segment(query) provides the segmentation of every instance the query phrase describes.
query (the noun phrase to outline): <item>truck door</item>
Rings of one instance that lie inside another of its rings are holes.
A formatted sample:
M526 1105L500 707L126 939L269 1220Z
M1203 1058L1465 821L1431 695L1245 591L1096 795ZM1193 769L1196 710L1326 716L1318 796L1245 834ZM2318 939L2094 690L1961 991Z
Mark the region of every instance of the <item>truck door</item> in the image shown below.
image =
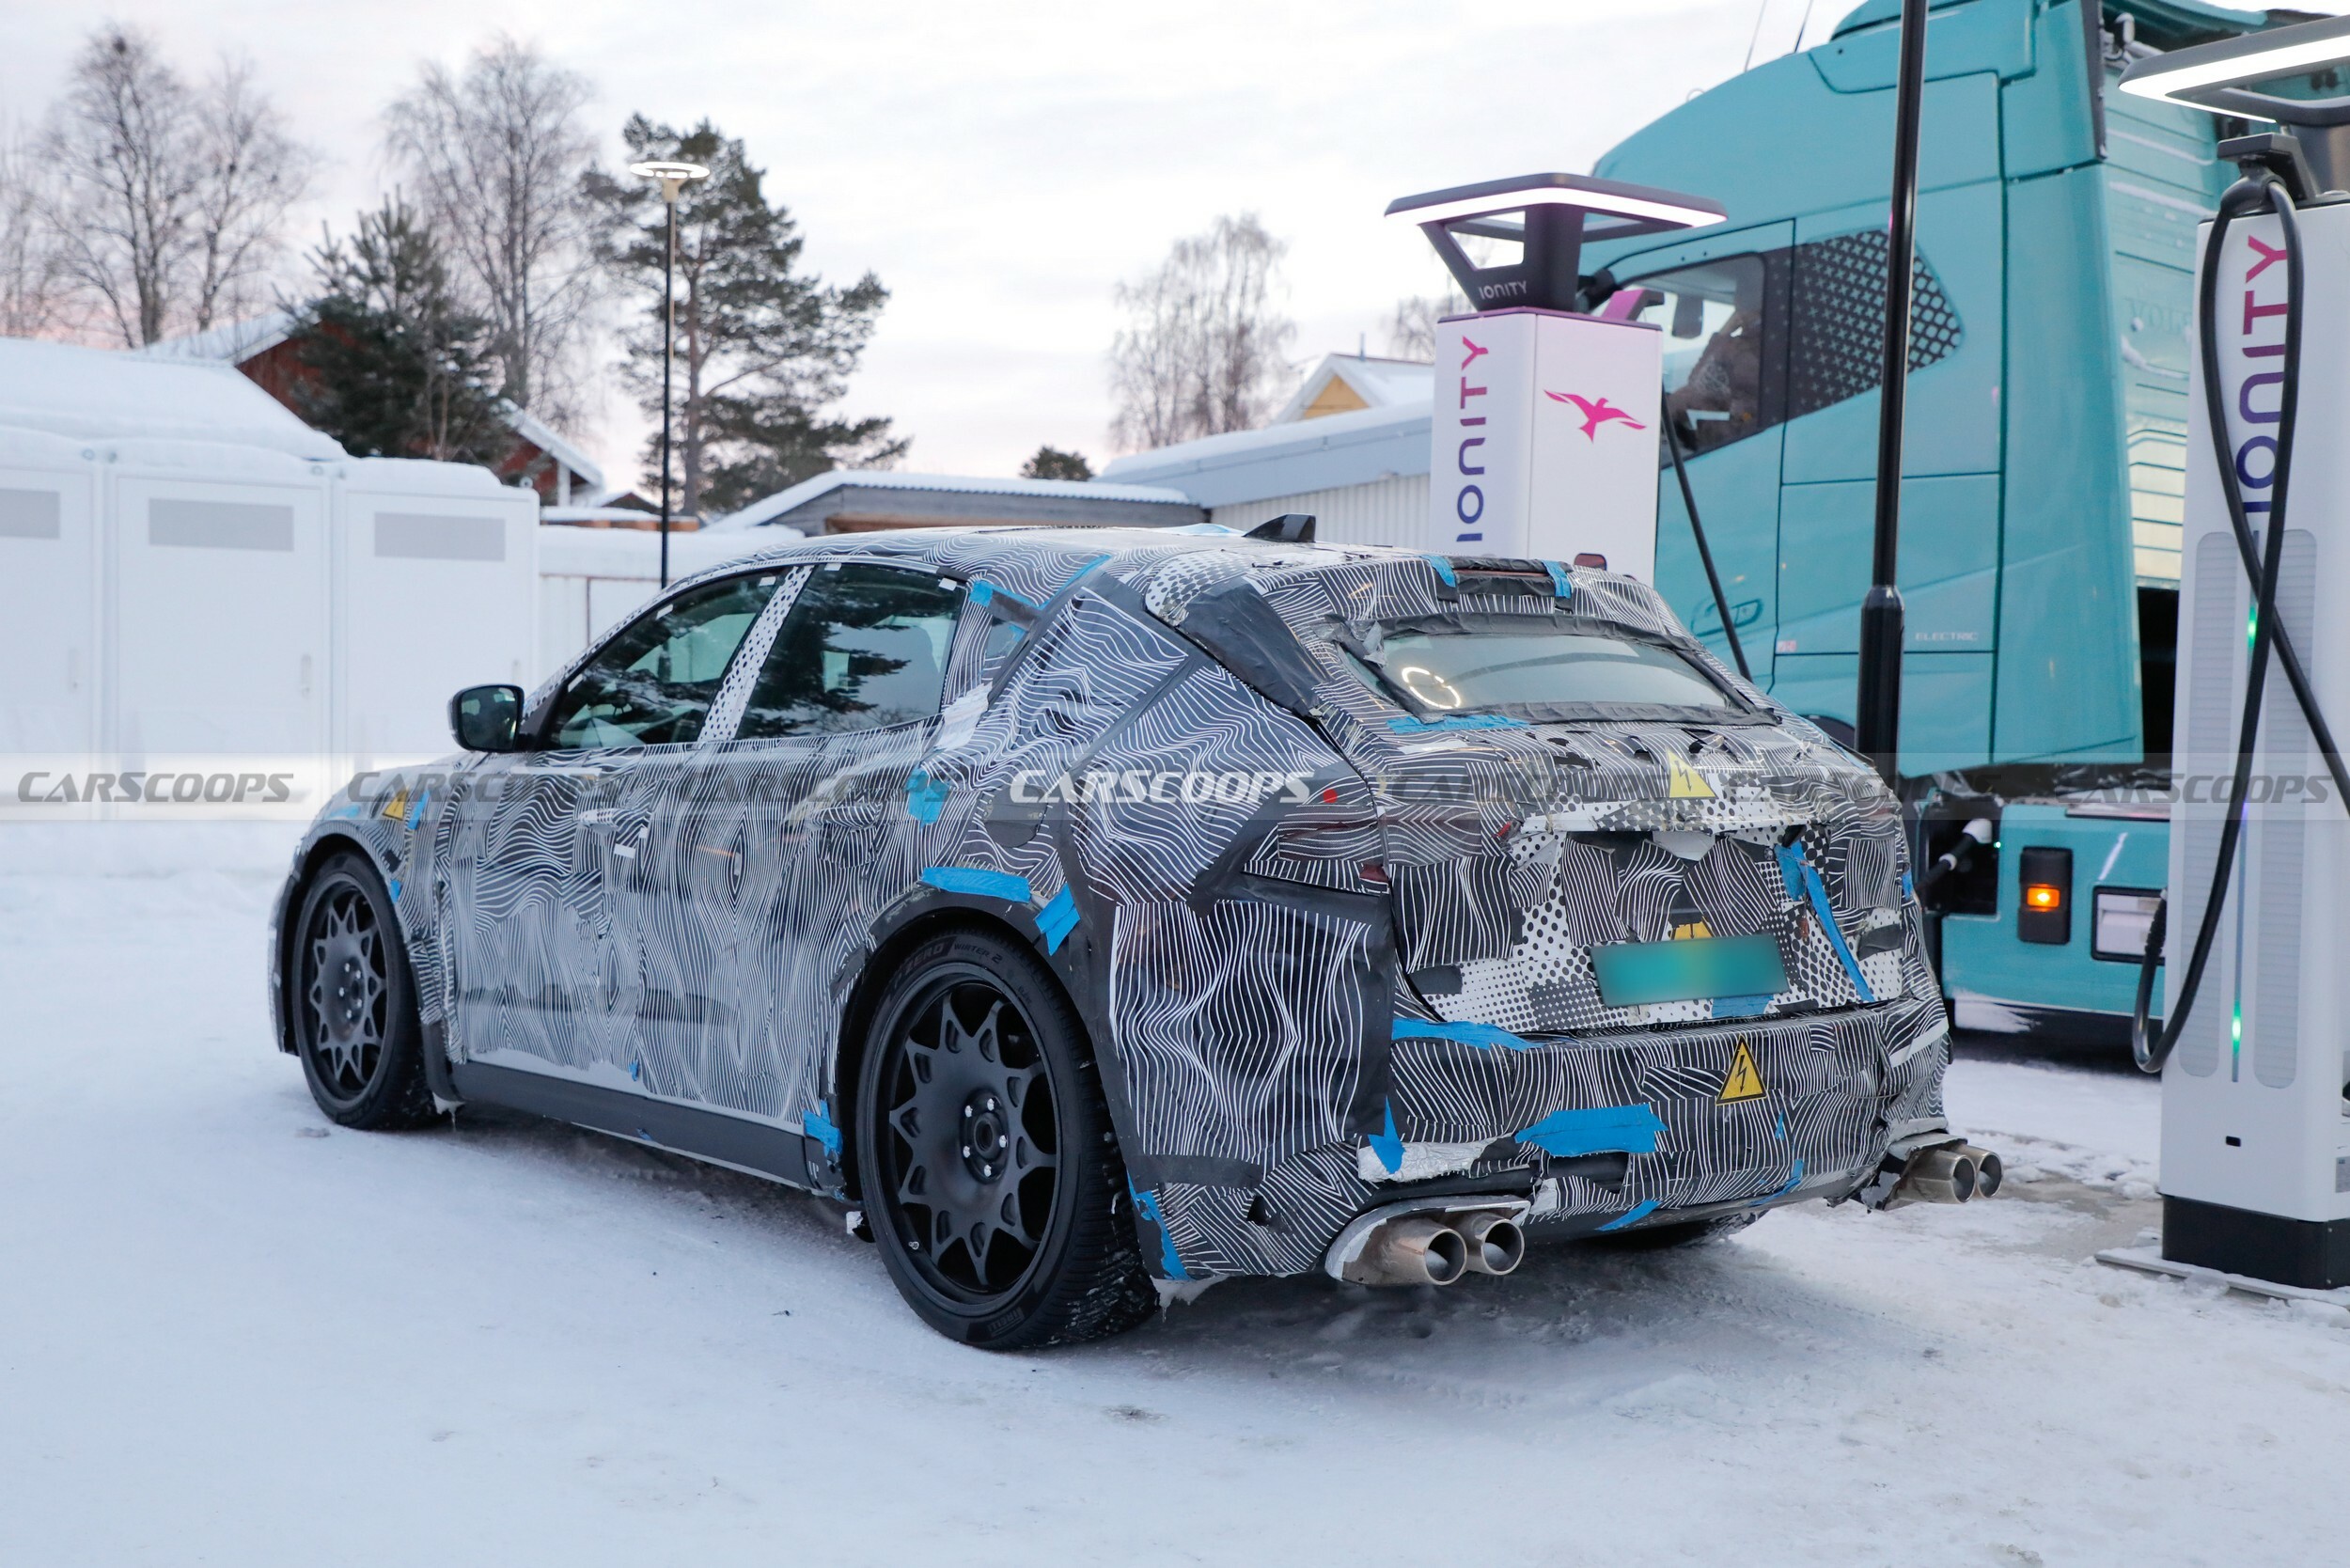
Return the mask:
M1777 620L1778 532L1786 377L1785 326L1786 259L1793 225L1778 223L1645 254L1616 264L1620 275L1645 290L1637 319L1658 326L1664 335L1665 413L1678 434L1689 478L1740 641L1760 682L1768 688ZM1718 613L1696 551L1686 508L1661 443L1656 557L1657 586L1684 621L1726 664L1731 663Z

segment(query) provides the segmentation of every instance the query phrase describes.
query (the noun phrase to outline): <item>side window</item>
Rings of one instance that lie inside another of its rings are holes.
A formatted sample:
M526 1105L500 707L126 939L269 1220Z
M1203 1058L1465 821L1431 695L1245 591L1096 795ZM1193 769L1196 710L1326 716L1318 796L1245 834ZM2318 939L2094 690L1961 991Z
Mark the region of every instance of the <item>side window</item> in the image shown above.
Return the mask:
M1731 444L1779 422L1769 351L1768 272L1762 256L1749 254L1724 258L1637 281L1646 293L1637 319L1662 328L1666 415L1672 420L1685 453L1694 455Z
M711 583L660 605L625 628L574 676L556 701L546 730L549 745L557 749L622 747L689 743L697 738L731 657L773 592L780 572Z
M857 730L917 721L936 714L964 589L927 573L859 563L816 572L787 616L754 687L736 732L738 740Z

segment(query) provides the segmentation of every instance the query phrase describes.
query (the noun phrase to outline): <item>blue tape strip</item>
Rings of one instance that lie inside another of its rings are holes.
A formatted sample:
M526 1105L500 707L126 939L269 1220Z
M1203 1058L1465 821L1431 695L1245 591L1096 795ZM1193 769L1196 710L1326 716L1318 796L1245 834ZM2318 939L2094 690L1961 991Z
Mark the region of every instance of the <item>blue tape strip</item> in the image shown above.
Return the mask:
M802 1129L804 1135L817 1138L836 1163L841 1157L844 1145L841 1132L832 1121L822 1105L818 1105L803 1113Z
M1033 611L1036 607L1034 604L1010 589L982 578L973 578L968 585L968 595L972 603L984 607L990 604L995 598L999 596L1023 608Z
M1799 842L1777 847L1777 856L1790 898L1807 899L1836 955L1855 987L1860 1003L1869 1004L1877 1000L1848 947L1834 917L1823 880L1809 861Z
M982 869L953 867L930 867L920 873L920 881L944 891L1000 899L1017 903L1028 903L1032 897L1027 880L1020 876Z
M1045 936L1048 953L1057 951L1073 929L1079 923L1080 916L1071 889L1065 886L1036 916L1039 930Z
M1789 1179L1782 1186L1755 1200L1753 1206L1761 1206L1771 1202L1792 1192L1803 1180L1805 1166L1801 1157L1794 1161L1792 1173Z
M941 814L948 794L948 787L944 781L932 779L925 770L916 770L909 778L907 788L907 808L911 817L926 825L935 823Z
M1403 1152L1403 1146L1397 1129L1390 1102L1385 1104L1385 1127L1383 1133L1368 1137L1366 1142L1379 1159L1384 1169L1391 1176L1400 1170Z
M1527 722L1501 714L1476 713L1449 716L1431 721L1404 715L1389 720L1390 730L1400 734L1415 734L1453 730L1482 730L1527 728Z
M1159 1231L1161 1250L1160 1264L1163 1277L1178 1280L1188 1279L1190 1276L1184 1268L1167 1230L1155 1190L1148 1192L1136 1190L1129 1180L1129 1191L1138 1214L1152 1221Z
M1440 556L1430 555L1425 557L1447 586L1458 587L1457 574L1450 561Z
M1758 1016L1766 1011L1774 998L1767 995L1755 996L1727 996L1713 998L1713 1018L1723 1019Z
M393 902L397 903L401 897L403 884L400 878L390 878L387 883L388 892Z
M1637 1205L1623 1215L1598 1228L1601 1232L1616 1231L1635 1224L1650 1215L1661 1206L1658 1200L1647 1200Z
M1399 1016L1391 1024L1391 1040L1420 1038L1449 1040L1485 1049L1499 1047L1519 1051L1528 1051L1540 1048L1538 1043L1496 1027L1482 1024L1436 1022Z
M412 806L406 821L406 826L412 830L416 827L424 816L430 798L429 788L418 794Z
M1915 898L1912 873L1904 871L1901 878L1902 900L1906 903Z
M1556 597L1561 600L1571 599L1573 592L1572 578L1563 567L1555 561L1544 560L1543 564L1552 581Z
M1599 1152L1654 1153L1666 1127L1650 1105L1643 1104L1558 1111L1514 1135L1519 1142L1532 1145L1558 1158Z

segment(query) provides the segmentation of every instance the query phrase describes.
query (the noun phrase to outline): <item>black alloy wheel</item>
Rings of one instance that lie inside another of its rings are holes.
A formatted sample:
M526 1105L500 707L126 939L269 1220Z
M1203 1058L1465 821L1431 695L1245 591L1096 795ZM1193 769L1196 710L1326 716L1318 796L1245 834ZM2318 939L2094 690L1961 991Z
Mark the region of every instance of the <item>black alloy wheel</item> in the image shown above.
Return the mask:
M340 854L324 862L309 879L298 902L290 951L287 1003L306 1078L321 1109L339 1124L366 1130L413 1126L431 1121L434 1107L423 1072L412 979L387 891L370 864L355 854Z
M860 1189L894 1281L918 1314L947 1336L982 1348L1015 1349L1098 1337L1139 1323L1155 1299L1141 1265L1122 1169L1081 1028L1057 985L1029 954L992 933L962 931L924 945L896 973L877 1005L865 1053L856 1114Z

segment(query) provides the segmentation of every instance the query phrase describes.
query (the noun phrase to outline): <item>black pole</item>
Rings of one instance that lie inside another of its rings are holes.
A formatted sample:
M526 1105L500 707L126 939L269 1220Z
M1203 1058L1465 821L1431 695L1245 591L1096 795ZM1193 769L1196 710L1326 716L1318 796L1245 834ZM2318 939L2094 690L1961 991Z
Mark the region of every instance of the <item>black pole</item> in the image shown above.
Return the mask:
M1903 0L1890 221L1887 264L1886 314L1871 587L1861 610L1856 732L1857 748L1890 781L1898 776L1898 744L1904 611L1897 582L1899 515L1905 387L1909 353L1919 148L1928 0Z
M1732 615L1714 561L1686 472L1672 416L1668 409L1663 422L1667 446L1690 522L1693 537L1732 657L1741 677L1752 682L1751 671L1732 622Z
M665 591L669 583L669 540L671 525L671 400L674 313L672 296L672 279L675 246L676 202L674 187L665 182L666 215L664 267L664 378L660 529L660 587Z

